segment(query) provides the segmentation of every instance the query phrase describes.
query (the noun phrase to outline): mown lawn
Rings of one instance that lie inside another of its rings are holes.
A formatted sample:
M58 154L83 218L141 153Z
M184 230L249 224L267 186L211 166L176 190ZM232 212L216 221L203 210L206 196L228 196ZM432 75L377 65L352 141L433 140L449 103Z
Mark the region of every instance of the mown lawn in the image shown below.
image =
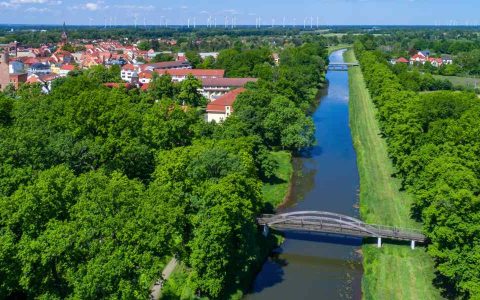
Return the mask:
M286 195L289 188L290 181L293 170L291 159L291 154L286 151L280 151L276 152L271 152L271 157L278 162L278 167L275 173L275 177L271 181L264 184L262 189L264 201L268 204L270 204L272 208L276 208L280 204L282 203Z
M357 159L360 177L360 211L363 220L370 223L389 225L411 228L420 228L421 226L410 218L410 210L412 198L409 194L399 191L400 187L399 181L391 176L394 172L392 164L388 157L386 144L379 134L379 129L375 115L376 111L363 81L363 76L359 67L349 69L350 87L350 123L354 144L357 154ZM362 281L363 299L441 299L440 293L432 284L434 277L433 261L421 246L412 251L408 243L403 245L385 244L379 250L376 245L366 244L362 247L363 254L364 276ZM349 50L345 55L347 61L356 61L353 51Z

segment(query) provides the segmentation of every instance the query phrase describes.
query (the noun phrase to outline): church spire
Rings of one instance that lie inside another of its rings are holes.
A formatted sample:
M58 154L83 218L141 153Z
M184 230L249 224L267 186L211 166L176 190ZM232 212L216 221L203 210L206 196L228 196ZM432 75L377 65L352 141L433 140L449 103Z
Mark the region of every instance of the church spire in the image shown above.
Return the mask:
M63 26L63 32L61 36L61 40L64 45L66 44L68 40L68 36L66 32L66 26L64 21Z

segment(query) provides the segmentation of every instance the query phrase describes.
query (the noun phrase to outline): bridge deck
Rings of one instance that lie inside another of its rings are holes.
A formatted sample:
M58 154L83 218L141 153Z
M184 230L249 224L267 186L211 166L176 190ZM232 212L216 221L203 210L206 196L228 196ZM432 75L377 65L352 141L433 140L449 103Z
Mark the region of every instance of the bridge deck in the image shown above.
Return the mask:
M259 225L266 225L269 227L280 230L299 230L317 232L338 234L366 238L371 237L405 241L425 242L425 237L419 230L405 229L381 225L367 224L354 218L346 216L325 212L298 212L280 215L262 215L257 221Z

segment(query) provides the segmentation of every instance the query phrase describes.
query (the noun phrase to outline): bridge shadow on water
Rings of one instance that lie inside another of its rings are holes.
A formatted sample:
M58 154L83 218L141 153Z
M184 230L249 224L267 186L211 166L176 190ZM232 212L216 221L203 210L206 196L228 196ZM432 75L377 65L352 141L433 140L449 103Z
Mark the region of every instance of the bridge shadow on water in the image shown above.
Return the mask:
M331 265L335 266L341 264L344 260L344 258L320 257L312 256L307 254L305 255L297 253L288 253L287 258L283 258L286 251L281 247L277 247L270 255L267 261L265 262L261 271L262 276L258 276L249 293L255 294L274 286L283 282L285 274L284 268L289 265L289 259L294 259L296 264L304 264L308 265L314 263L325 265ZM356 247L362 244L362 238L351 237L339 235L309 232L293 231L287 230L282 233L288 240L299 240L311 242L324 243L351 246Z
M352 237L342 235L322 233L307 232L297 231L292 231L284 230L284 235L287 239L300 240L312 242L326 243L343 245L350 246L357 246L361 245L363 240L362 238Z

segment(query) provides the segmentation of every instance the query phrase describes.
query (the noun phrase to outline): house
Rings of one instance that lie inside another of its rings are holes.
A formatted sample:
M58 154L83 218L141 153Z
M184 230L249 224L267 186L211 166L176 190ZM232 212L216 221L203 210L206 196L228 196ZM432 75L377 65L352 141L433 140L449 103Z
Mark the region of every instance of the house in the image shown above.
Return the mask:
M132 64L127 64L123 66L121 70L121 78L122 80L130 82L132 77L133 73L139 70L139 67Z
M451 56L449 55L443 55L441 57L444 65L445 64L453 64L453 60Z
M208 57L213 57L211 58L217 59L217 58L219 54L219 52L203 52L199 53L199 54L202 60L204 60Z
M69 72L73 71L74 69L75 71L75 66L73 65L67 64L60 66L60 70L58 74L62 76L67 76Z
M41 74L45 75L46 74L50 74L51 72L50 66L48 64L40 63L34 63L36 64L32 64L28 70L28 73L31 74L35 74L39 75Z
M24 70L25 66L23 62L19 60L11 60L9 63L9 73L24 73Z
M272 58L276 66L277 64L277 67L280 63L280 58L278 53L273 53L272 56Z
M207 105L205 118L208 123L214 121L218 123L221 123L233 113L233 105L236 100L238 95L245 91L245 88L239 88L230 92L211 102Z
M14 89L18 89L21 83L25 83L27 81L28 75L27 73L23 72L21 73L13 73L9 74L9 78L10 84L11 84L16 88Z
M440 58L436 58L430 57L426 60L431 63L431 65L435 67L439 67L443 64L443 60Z
M139 75L139 82L143 84L146 84L150 83L153 77L153 71L147 71L149 70L141 72L137 75Z
M42 92L46 94L48 94L51 90L51 85L52 81L60 77L59 75L55 74L33 74L29 75L27 80L26 83L31 84L40 84L42 88Z
M246 84L250 82L255 82L258 80L255 78L205 78L201 79L202 83L202 88L200 91L204 97L210 100L214 100L224 95L234 89L242 87L245 87Z
M409 62L409 60L405 59L407 58L401 57L399 58L394 62L399 63L403 63L408 64Z
M411 65L416 64L423 64L425 63L427 58L422 54L414 54L410 59L410 63Z
M9 53L10 52L6 51L0 54L0 91L2 91L9 85L13 85L17 89L20 83L26 82L27 78L27 74L22 71L20 72L15 72L14 68L11 70L14 72L10 72Z

